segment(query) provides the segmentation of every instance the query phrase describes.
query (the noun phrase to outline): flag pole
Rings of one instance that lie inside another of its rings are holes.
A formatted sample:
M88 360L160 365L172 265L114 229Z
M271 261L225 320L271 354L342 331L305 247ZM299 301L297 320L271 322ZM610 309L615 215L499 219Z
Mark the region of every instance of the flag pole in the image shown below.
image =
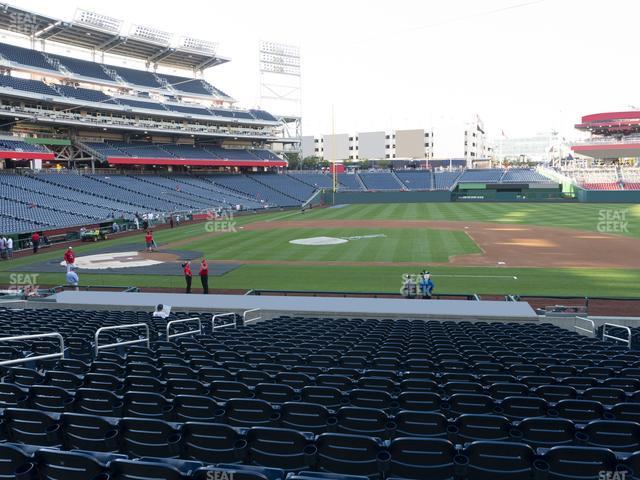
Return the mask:
M332 203L335 204L335 195L337 188L337 171L335 153L335 141L336 143L335 134L335 112L334 105L332 105L332 140L331 151L332 173L332 186L333 194L332 199L333 197Z

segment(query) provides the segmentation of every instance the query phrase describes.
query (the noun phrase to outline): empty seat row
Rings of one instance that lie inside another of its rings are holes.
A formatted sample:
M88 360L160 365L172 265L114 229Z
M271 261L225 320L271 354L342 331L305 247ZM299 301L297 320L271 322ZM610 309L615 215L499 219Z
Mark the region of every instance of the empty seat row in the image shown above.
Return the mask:
M457 446L448 440L439 438L401 438L384 442L368 436L328 433L317 436L310 436L291 430L253 427L242 433L223 425L203 424L185 424L181 430L160 422L124 419L117 424L118 429L105 432L101 453L65 452L62 444L47 448L28 448L12 443L0 444L0 478L34 478L16 474L38 469L51 472L46 478L70 480L94 478L112 468L111 462L121 460L132 470L129 476L115 478L149 478L180 479L189 478L206 463L217 465L220 469L261 473L265 471L249 469L241 464L277 469L287 472L300 472L311 470L349 475L362 475L369 479L396 478L423 480L428 479L516 479L529 480L533 478L576 479L597 479L599 472L624 472L631 478L638 478L640 453L615 452L608 448L564 445L541 449L519 442L477 441ZM71 446L77 443L76 431L86 426L80 419L64 417L61 437L71 437ZM153 462L159 467L173 465L174 472L169 476L161 469L155 471L155 478L144 467ZM128 458L139 458L137 477ZM53 442L58 431L52 426L50 438ZM198 462L189 464L169 459L179 459Z
M497 402L485 395L471 394L455 394L445 400L436 394L418 391L402 393L389 409L379 408L388 400L375 391L355 390L347 397L333 395L334 391L309 386L298 394L290 387L276 384L258 384L253 392L228 382L217 382L213 393L204 396L199 384L177 381L175 397L169 398L153 391L154 383L134 377L129 383L135 389L118 396L108 389L108 381L72 392L56 386L38 385L25 389L12 384L0 383L0 406L4 408L32 408L47 412L74 412L116 417L156 418L171 421L214 421L240 426L252 426L260 424L271 426L285 426L306 431L321 432L344 426L351 419L360 417L363 431L381 437L404 435L409 431L390 426L404 423L397 419L415 418L416 429L413 434L420 436L423 426L417 418L435 418L454 419L462 415L498 415L513 421L531 417L562 418L579 424L601 419L640 422L640 402L618 402L608 407L598 400L563 399L553 404L541 398L511 396Z

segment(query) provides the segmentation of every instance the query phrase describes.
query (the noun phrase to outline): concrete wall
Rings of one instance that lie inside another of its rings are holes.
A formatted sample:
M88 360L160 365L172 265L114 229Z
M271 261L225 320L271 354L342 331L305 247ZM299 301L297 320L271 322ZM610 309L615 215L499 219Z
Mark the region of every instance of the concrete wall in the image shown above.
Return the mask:
M395 143L396 147L395 152L396 158L407 158L418 159L425 158L425 144L426 142L424 129L416 129L414 130L397 130L396 133Z
M329 160L349 160L351 153L349 150L349 134L336 134L334 135L324 135L323 137L324 159Z
M302 157L305 158L311 156L318 155L320 154L315 152L315 145L313 136L302 136L301 139Z
M379 131L377 132L364 132L358 133L358 154L360 159L384 159L386 154L385 143L385 131Z

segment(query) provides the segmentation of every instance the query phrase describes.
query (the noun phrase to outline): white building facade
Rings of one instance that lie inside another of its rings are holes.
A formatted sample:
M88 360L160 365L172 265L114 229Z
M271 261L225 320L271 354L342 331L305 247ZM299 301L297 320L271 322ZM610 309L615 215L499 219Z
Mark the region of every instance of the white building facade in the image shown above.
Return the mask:
M314 156L328 160L345 161L355 161L393 159L433 159L434 138L432 130L420 129L361 132L350 134L328 134L320 136L303 136L301 141L302 149L303 158Z
M554 131L537 133L533 136L521 137L509 137L503 136L494 141L494 159L498 162L506 162L549 163L565 157L569 154L570 150L569 142Z

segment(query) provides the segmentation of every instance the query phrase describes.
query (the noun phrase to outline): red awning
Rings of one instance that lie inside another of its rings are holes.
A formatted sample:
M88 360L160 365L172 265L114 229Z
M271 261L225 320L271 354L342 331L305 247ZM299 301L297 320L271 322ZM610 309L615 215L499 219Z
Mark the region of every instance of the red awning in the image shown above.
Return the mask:
M26 152L6 151L0 150L0 158L6 159L25 160L33 160L37 159L44 160L54 160L56 156L52 153L46 152Z
M640 156L640 143L599 144L580 145L575 145L571 147L572 151L587 156L594 158L611 158L634 157Z

